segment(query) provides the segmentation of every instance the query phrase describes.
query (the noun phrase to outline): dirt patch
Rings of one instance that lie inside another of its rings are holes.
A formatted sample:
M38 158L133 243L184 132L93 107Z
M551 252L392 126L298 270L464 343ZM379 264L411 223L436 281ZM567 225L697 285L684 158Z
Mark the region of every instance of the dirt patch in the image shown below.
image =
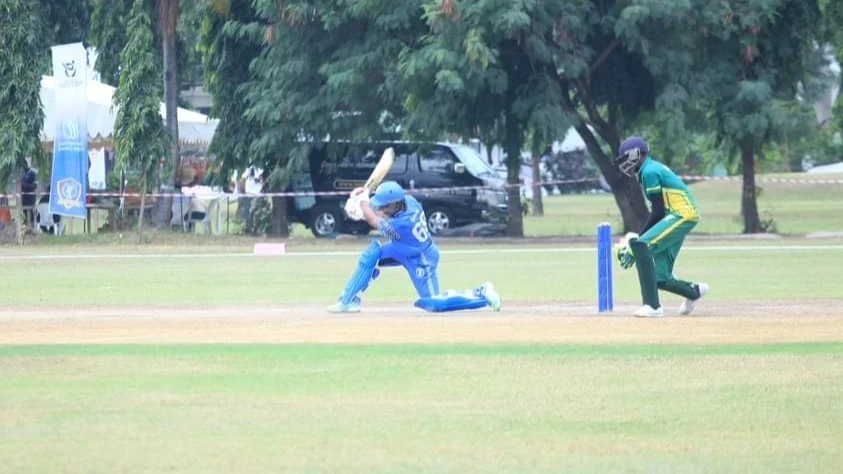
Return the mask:
M510 303L499 313L480 311L443 314L430 314L399 304L369 304L363 313L352 315L332 315L317 305L181 307L148 307L15 310L0 310L0 344L165 343L544 343L662 343L685 344L813 342L843 342L843 301L812 302L796 301L773 302L708 303L692 316L671 316L656 320L640 319L629 316L636 307L619 305L612 314L596 315L593 303L557 302L540 304Z

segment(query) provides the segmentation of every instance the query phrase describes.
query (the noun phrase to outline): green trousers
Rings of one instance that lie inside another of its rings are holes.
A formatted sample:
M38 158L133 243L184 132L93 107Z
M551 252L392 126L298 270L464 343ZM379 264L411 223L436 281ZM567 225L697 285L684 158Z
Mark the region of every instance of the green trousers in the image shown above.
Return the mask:
M661 307L657 290L659 289L692 299L699 298L699 293L697 287L689 282L676 279L673 274L674 265L680 251L686 235L697 225L698 221L685 219L677 214L668 214L637 239L630 242L631 248L635 256L643 303L655 308Z

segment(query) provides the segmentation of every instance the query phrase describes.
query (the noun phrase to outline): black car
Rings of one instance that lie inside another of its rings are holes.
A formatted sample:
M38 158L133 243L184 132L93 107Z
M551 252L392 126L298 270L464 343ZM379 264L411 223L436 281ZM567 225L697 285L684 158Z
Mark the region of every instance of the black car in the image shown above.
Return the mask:
M503 187L504 183L474 149L466 145L447 143L402 142L338 143L318 143L311 147L308 162L309 168L295 178L291 189L296 192L308 193L315 191L317 195L290 198L288 213L294 222L304 223L317 237L326 237L342 233L365 234L371 231L367 223L349 220L342 208L351 190L363 185L387 148L392 147L395 152L395 161L385 180L393 180L400 184L421 203L425 211L431 233L435 235L443 229L481 222L503 222L506 217L506 194ZM333 194L318 195L319 191ZM457 189L471 187L485 189Z

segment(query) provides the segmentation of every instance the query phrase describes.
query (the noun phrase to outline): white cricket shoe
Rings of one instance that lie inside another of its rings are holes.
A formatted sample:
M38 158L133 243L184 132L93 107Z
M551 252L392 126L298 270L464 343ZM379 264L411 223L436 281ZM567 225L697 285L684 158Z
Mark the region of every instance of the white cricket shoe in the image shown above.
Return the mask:
M710 285L701 282L696 284L700 296L695 300L689 299L685 299L680 306L679 311L679 315L687 315L691 313L694 309L697 302L700 299L710 291Z
M495 289L493 284L491 282L487 282L480 287L481 294L486 300L488 305L496 312L500 311L502 304L500 296Z
M340 301L338 301L334 304L328 307L327 311L331 313L359 313L361 310L362 302L359 297L355 297L349 304L344 304Z
M644 305L633 313L635 317L654 318L664 317L663 306L655 309L648 305Z

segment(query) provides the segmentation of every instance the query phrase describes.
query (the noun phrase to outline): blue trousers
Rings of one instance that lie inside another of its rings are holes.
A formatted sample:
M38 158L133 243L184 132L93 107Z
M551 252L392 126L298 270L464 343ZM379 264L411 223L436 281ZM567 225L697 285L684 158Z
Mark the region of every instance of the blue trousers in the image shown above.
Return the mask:
M402 266L407 272L418 295L415 306L433 312L451 311L481 308L487 305L488 301L478 289L462 292L440 292L438 269L440 254L437 246L433 244L422 252L414 255L408 255L403 247L392 242L384 244L374 239L361 255L357 268L344 289L340 299L342 303L349 304L367 289L369 285L380 273L379 267Z

